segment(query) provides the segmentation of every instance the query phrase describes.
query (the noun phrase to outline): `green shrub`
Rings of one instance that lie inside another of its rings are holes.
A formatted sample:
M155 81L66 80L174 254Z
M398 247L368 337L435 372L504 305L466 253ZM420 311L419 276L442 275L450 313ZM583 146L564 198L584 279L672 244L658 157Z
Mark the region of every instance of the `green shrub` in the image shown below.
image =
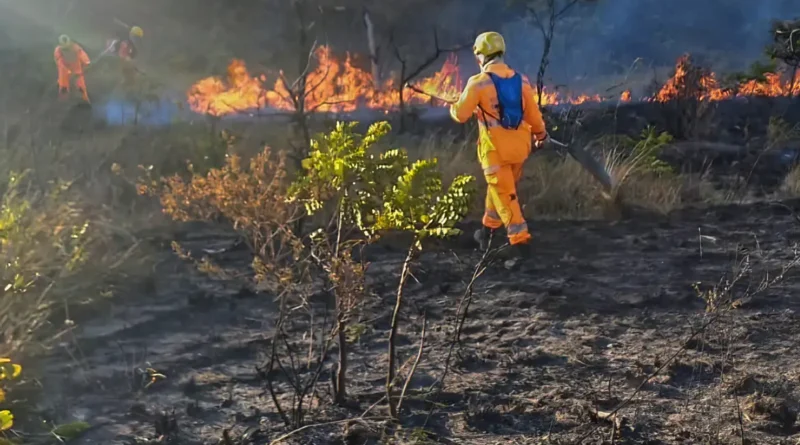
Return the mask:
M89 224L80 210L66 195L68 184L58 184L46 193L33 193L23 187L25 175L11 174L0 204L0 317L0 333L5 342L0 346L0 355L19 350L35 329L43 323L48 311L50 301L47 296L58 281L74 274L85 261Z
M335 291L339 289L349 290L352 286L347 278L363 272L363 268L348 267L350 274L342 274L340 264L351 262L351 252L357 246L374 241L389 232L411 233L412 238L401 270L389 338L386 391L391 415L396 418L405 388L398 399L394 394L396 385L395 338L399 328L398 315L402 305L403 291L413 260L422 249L422 240L431 237L442 238L457 234L456 223L466 215L475 192L474 177L467 175L457 176L445 191L437 158L411 161L405 150L393 149L374 154L373 146L391 130L387 122L374 123L363 136L355 132L356 123L339 123L333 131L312 141L309 157L302 162L303 174L289 189L289 199L302 202L310 216L325 210L333 214L333 229L316 231L311 242L324 247L325 256L316 258L332 285L336 301L339 339L339 368L334 387L337 401L344 401L348 321L357 302L353 301L354 292ZM342 235L353 225L363 237L343 242ZM330 249L331 234L336 241Z

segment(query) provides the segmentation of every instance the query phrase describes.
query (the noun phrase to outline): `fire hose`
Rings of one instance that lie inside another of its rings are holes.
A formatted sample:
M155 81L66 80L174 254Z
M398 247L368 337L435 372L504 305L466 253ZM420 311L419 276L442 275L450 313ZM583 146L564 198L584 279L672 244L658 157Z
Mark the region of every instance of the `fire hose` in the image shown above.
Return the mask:
M614 182L611 175L602 163L581 147L561 142L549 136L547 140L554 145L564 149L604 187L606 193L611 194L614 187ZM425 91L409 83L405 86L413 91L430 97L448 104L454 104L456 100L444 98Z

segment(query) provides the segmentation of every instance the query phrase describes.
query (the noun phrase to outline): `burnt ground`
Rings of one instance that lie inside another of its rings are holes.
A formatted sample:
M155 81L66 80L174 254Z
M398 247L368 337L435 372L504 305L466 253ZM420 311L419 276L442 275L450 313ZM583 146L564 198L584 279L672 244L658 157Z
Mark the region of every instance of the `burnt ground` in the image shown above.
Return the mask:
M443 372L455 309L479 256L465 240L450 249L427 253L420 259L408 288L401 335L400 364L417 352L423 310L427 315L426 349L404 409L404 443L493 444L500 443L613 443L649 444L692 443L743 443L764 444L794 444L800 440L800 426L796 421L800 391L800 301L798 273L789 272L782 284L759 293L752 292L767 272L772 277L794 256L793 245L800 237L800 225L789 208L800 209L800 202L682 210L666 218L646 218L617 222L535 222L535 256L517 273L491 268L478 282L460 350L443 389L427 393ZM78 325L49 356L27 367L44 393L35 410L57 424L81 418L94 426L73 444L144 444L158 436L154 424L162 411L175 412L178 429L172 443L217 444L227 427L234 437L246 430L261 432L252 443L264 444L286 431L255 368L263 363L276 314L272 295L250 292L204 276L176 258L165 248L153 265L153 281L119 294L90 315L73 315ZM389 247L372 252L369 273L372 296L361 318L362 333L353 343L350 390L358 406L333 409L328 402L329 380L327 369L318 388L322 403L315 403L307 417L311 423L358 416L381 397L384 378L386 338L403 252ZM734 274L743 257L749 257L752 269L736 285L737 308L720 316L708 314L692 283L706 289ZM288 441L297 444L376 443L366 426L335 424L308 429ZM185 248L196 251L230 246L235 239L215 229L193 226L175 235ZM611 422L597 418L597 411L610 411L643 384L641 390L620 413L617 434L612 433ZM215 256L217 263L247 271L248 252L234 249ZM151 367L168 377L146 388L147 377L138 370ZM685 345L685 351L653 379L642 381ZM715 316L717 321L686 344L691 332ZM383 401L368 415L385 415Z

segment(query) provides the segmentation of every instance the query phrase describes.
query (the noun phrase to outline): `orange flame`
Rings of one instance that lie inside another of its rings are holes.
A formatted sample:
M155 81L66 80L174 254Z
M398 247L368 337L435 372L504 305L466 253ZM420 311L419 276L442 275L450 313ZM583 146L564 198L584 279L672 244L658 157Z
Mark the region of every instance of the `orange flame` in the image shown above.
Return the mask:
M304 109L309 112L351 112L361 108L388 111L398 109L400 105L400 96L395 78L378 83L370 73L354 65L351 55L347 53L343 61L335 58L330 47L322 46L315 51L316 66L306 76ZM292 91L300 88L287 84L282 71L270 87L266 75L252 76L242 60L234 59L230 64L225 78L209 77L196 82L187 93L189 105L194 112L219 116L265 109L294 111L296 107ZM641 99L665 102L690 94L701 100L717 101L737 96L784 96L793 93L800 96L800 80L793 86L779 74L767 74L765 82L749 81L732 90L721 87L713 72L705 72L691 67L689 55L678 58L673 76L665 83L654 97ZM403 88L403 98L406 104L443 106L460 95L463 85L455 55L451 55L436 73L416 82L416 89ZM544 87L541 105L580 104L607 100L597 94L571 96L549 91ZM620 102L630 102L632 98L631 90L626 90L620 94ZM691 82L700 87L695 91L686 88ZM416 90L424 91L431 94L423 94Z
M188 102L193 111L217 116L234 113L242 109L262 108L267 102L267 96L262 87L262 80L251 77L243 61L234 58L227 70L227 82L217 77L210 77L202 80L193 85L188 95Z
M387 111L399 108L400 98L395 78L378 84L367 71L354 66L351 55L346 53L344 61L336 60L329 47L323 46L315 51L316 68L307 74L304 107L308 112L351 112L361 108ZM266 75L252 76L243 61L234 59L228 68L226 78L212 77L200 80L191 87L187 94L190 107L195 112L217 116L239 113L268 108L276 110L294 111L295 105L290 87L284 79L283 72L269 87ZM417 89L403 88L403 98L406 104L423 104L443 106L460 95L463 85L455 55L451 55L444 63L441 69L431 76L415 82ZM564 103L578 104L588 102L598 102L602 100L599 95L584 95L563 98L558 92L549 92L545 88L542 99L543 106ZM417 90L429 93L424 95Z
M691 66L688 55L684 55L679 58L676 65L675 73L662 87L655 97L655 100L659 102L667 102L687 95L700 100L721 100L731 96L730 92L719 87L718 82L714 73L706 73L702 70L695 67Z
M395 79L377 85L370 73L354 66L351 56L347 54L343 63L334 58L330 49L324 45L316 50L317 67L306 75L304 109L310 112L352 112L359 108L386 110L397 108L400 102L399 94ZM296 109L292 92L293 88L285 79L282 72L271 88L267 86L267 76L252 77L244 62L238 59L232 61L227 71L227 78L211 77L201 80L193 85L188 92L188 101L192 111L218 116L266 108L291 111ZM440 70L433 75L418 82L418 89L429 92L434 96L446 99L458 96L463 87L455 55L451 55ZM433 101L432 97L404 87L403 95L406 103L426 104Z
M691 88L690 84L694 81L698 87L693 96L700 100L718 101L735 97L749 96L776 97L800 94L800 82L784 81L781 73L765 73L766 81L751 80L737 85L733 88L721 88L713 72L705 73L698 71L693 72L700 77L696 79L690 79L690 64L688 54L678 58L674 75L669 79L655 96L655 100L662 102L673 100L687 93ZM794 76L800 80L800 69Z
M791 81L783 82L781 74L769 73L765 74L766 82L760 82L755 80L751 80L739 86L737 91L741 95L764 96L779 97L777 96L800 95L800 70L796 70L794 86Z

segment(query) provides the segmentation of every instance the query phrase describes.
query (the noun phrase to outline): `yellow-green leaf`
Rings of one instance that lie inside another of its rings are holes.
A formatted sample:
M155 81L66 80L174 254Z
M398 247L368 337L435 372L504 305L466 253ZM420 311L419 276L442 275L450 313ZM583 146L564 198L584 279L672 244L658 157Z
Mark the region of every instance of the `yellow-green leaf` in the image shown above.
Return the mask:
M7 361L0 361L0 380L8 380L17 378L21 374L22 368L20 365L14 364Z
M8 430L13 427L13 423L14 417L10 411L6 410L2 410L0 413L0 431L4 431Z
M345 168L345 161L341 159L336 159L334 162L334 169L335 173L339 176L343 175Z
M6 398L5 393L0 387L0 403L2 403Z

